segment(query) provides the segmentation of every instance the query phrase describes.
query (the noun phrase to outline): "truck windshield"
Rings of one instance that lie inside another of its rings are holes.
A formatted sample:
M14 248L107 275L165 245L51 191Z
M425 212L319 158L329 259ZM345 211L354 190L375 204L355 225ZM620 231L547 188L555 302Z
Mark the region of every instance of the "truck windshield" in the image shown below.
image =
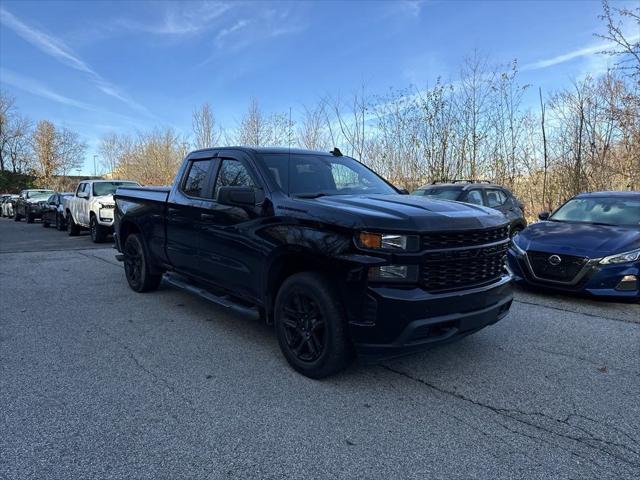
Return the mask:
M397 193L392 187L376 174L357 161L349 157L340 157L306 154L263 154L263 159L271 176L284 192L291 196L305 197L310 198L328 195L374 194L393 194Z
M99 182L93 184L93 196L97 196L108 195L114 194L118 187L125 187L138 186L140 185L134 182L129 182L115 181L113 182Z
M576 198L569 201L557 210L549 219L553 221L561 221L621 226L629 226L640 227L640 199L635 198L613 197L588 197L586 198Z
M50 190L40 190L38 191L32 191L26 192L26 198L31 199L39 198L42 197L46 197L50 196L54 192Z

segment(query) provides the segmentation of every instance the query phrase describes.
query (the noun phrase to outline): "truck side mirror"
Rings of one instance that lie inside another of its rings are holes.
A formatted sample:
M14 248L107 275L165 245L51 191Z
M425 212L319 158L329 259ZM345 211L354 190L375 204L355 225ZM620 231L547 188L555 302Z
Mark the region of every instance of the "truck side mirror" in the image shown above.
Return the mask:
M543 211L545 212L541 212L538 214L538 218L543 221L548 220L548 219L550 215L551 214L547 211Z
M237 206L244 207L251 206L251 207L256 205L256 190L254 187L232 186L219 187L217 197L217 201L221 204L232 206Z
M89 198L89 196L88 192L87 192L81 191L83 192L78 192L77 195L79 198L83 198L85 199Z

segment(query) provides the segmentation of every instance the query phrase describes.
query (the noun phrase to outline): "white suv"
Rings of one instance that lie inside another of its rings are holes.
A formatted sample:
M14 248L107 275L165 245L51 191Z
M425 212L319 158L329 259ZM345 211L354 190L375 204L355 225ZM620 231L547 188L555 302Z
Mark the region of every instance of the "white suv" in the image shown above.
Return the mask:
M79 234L81 229L90 229L92 241L96 243L103 242L108 234L112 232L113 226L115 203L113 199L113 195L118 187L125 186L139 186L138 182L119 180L88 180L79 183L74 195L65 199L64 204L65 219L68 226L68 232L71 237Z

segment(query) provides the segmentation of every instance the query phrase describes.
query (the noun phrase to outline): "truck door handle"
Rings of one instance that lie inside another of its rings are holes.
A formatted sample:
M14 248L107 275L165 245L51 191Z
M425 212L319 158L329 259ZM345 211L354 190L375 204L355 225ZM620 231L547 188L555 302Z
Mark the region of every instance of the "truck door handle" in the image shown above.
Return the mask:
M207 213L201 213L200 215L200 219L203 220L209 220L207 221L215 220L215 215Z

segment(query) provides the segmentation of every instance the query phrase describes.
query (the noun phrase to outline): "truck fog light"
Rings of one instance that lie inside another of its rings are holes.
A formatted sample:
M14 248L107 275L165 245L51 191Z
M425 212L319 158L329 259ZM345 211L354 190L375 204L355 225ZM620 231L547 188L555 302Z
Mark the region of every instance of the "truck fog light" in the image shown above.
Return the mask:
M638 278L634 275L625 275L621 280L616 287L616 290L623 291L632 291L637 289L637 284Z
M396 281L403 282L417 282L418 270L417 266L413 265L384 265L386 266L373 267L369 269L368 274L369 281L379 281L392 282Z

